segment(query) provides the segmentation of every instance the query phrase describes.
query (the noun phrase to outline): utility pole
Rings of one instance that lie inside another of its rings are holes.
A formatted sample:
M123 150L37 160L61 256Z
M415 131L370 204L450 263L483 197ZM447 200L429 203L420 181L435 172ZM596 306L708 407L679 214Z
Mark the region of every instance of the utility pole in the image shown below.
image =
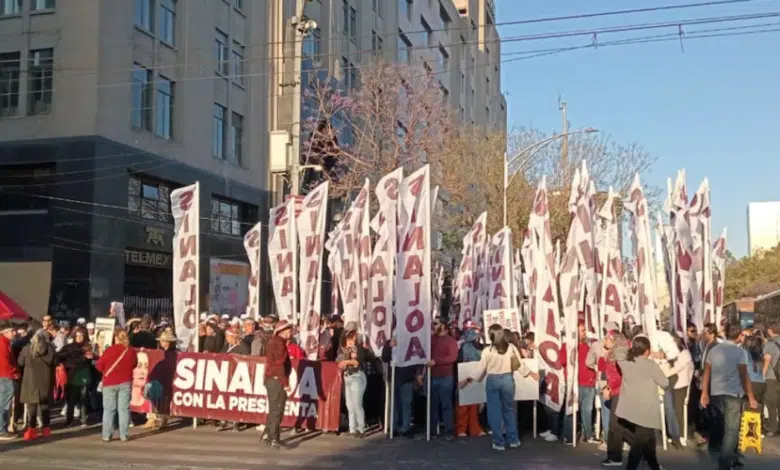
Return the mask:
M561 164L561 173L562 177L561 186L565 186L568 180L568 170L569 166L568 151L568 130L567 107L567 103L559 98L559 110L561 111L562 119L562 137Z
M295 16L291 19L290 23L294 30L293 67L293 81L292 85L293 91L292 107L291 140L290 153L288 163L289 167L291 194L296 197L300 192L300 124L302 111L301 106L302 57L303 51L303 41L305 36L308 32L308 22L304 16L304 11L306 0L296 0Z

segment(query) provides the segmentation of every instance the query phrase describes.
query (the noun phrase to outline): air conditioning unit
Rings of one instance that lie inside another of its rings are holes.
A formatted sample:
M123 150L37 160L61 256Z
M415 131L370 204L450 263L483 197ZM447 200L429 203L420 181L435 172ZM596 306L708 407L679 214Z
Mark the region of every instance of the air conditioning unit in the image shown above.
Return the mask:
M278 130L269 132L269 167L271 173L282 173L287 171L288 165L288 155L290 150L291 140L290 132L286 130Z

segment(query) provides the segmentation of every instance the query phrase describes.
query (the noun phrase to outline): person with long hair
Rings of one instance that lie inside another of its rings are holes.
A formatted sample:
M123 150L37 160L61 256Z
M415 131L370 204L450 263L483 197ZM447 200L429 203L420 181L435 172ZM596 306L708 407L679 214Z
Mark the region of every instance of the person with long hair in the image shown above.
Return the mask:
M129 344L129 338L127 332L122 329L117 329L114 336L114 344L107 348L95 365L98 371L102 373L103 414L102 425L102 438L104 442L109 442L113 438L115 417L118 416L119 432L120 441L129 440L130 410L131 394L134 370L138 363L136 351Z
M28 415L28 428L23 437L27 442L38 438L38 428L40 428L42 436L47 437L51 434L50 423L50 407L53 401L54 367L55 348L51 341L47 330L38 329L29 344L23 348L19 358L19 366L24 369L20 397L21 402L27 405ZM36 421L40 415L40 422Z
M604 400L604 407L611 411L603 414L607 421L605 428L605 442L598 450L607 450L607 458L600 464L605 467L622 466L622 454L625 438L625 434L616 413L622 384L622 372L617 361L625 360L628 351L629 343L625 336L617 330L610 330L604 338L602 354L597 363L597 370L605 376L604 384L601 390L601 395Z
M764 410L764 396L766 388L766 380L763 373L764 355L764 340L758 335L747 337L743 340L742 347L748 352L748 359L747 370L753 391L759 410Z
M670 382L671 393L670 393L674 415L674 419L677 423L676 431L680 435L675 435L670 432L668 437L672 440L675 447L679 445L687 446L687 441L685 437L690 435L684 428L685 424L686 400L688 397L689 389L694 375L695 365L691 354L683 339L679 336L673 334L673 339L679 352L673 363L667 362L662 365L662 369Z
M366 349L359 342L357 329L344 332L341 338L341 343L337 355L337 363L343 374L345 398L348 413L349 429L350 435L359 438L364 438L366 429L365 412L363 402L365 391L367 387L367 377L364 370L364 366L367 359Z
M74 329L72 342L64 346L56 355L57 362L63 365L67 373L67 382L65 390L67 412L66 413L66 426L70 426L75 418L80 418L82 426L87 426L87 408L89 387L91 382L93 352L88 340L86 330L79 326Z
M639 335L634 340L625 360L618 361L622 374L622 381L620 393L620 399L616 409L616 415L621 421L621 425L634 436L634 441L631 445L628 456L626 470L637 470L641 462L645 461L651 470L661 470L656 454L656 430L662 429L661 417L658 411L658 387L665 389L669 387L669 381L657 363L650 359L651 351L651 345L648 338Z
M492 432L493 441L492 448L498 451L505 451L507 442L510 448L519 448L521 444L517 429L515 410L515 385L513 373L519 370L523 377L531 376L535 380L539 380L539 375L529 370L522 361L520 354L516 347L509 342L501 325L495 324L489 327L488 334L491 344L481 352L480 367L482 372L476 381L482 381L487 377L486 384L487 406L488 421ZM461 383L461 387L475 380L470 377Z

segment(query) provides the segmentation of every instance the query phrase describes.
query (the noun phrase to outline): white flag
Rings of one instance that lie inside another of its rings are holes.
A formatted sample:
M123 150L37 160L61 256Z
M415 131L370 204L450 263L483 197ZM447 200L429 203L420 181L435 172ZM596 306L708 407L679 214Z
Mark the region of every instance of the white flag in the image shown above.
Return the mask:
M176 190L171 193L171 209L174 220L175 227L173 239L173 309L178 348L183 351L188 351L193 346L197 348L197 337L198 317L200 309L200 294L199 290L200 270L200 200L199 182Z
M262 227L262 223L259 222L246 233L244 237L244 245L250 264L250 274L248 284L248 303L246 313L249 317L259 321L260 315L259 299L260 295L260 266Z
M279 318L293 323L297 322L297 239L295 219L295 199L291 198L285 202L275 207L270 210L268 251L272 282L275 300Z

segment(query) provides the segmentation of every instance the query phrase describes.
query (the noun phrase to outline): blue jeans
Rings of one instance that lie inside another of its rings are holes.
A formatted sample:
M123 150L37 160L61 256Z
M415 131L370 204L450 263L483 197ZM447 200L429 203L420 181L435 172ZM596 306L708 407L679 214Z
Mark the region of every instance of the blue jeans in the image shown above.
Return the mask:
M611 400L604 400L603 396L599 394L599 398L601 402L601 423L603 431L603 438L604 442L607 442L608 438L609 425L610 421L610 410Z
M454 432L454 408L453 401L454 397L453 393L455 384L453 375L448 377L443 377L431 378L431 435L435 435L437 426L440 420L439 411L441 409L441 421L443 426L442 435L452 435Z
M4 433L7 432L9 421L9 415L11 406L14 396L14 383L12 379L8 378L0 378L0 433Z
M363 399L367 384L366 374L361 371L344 377L345 391L345 399L348 412L349 424L349 429L350 433L362 433L366 431L365 414L363 404Z
M394 399L395 403L394 431L398 433L405 433L409 431L411 427L411 417L413 397L413 382L406 383L397 383L395 386L395 395Z
M722 395L711 397L709 406L710 418L712 425L712 429L709 442L709 452L715 455L719 455L720 470L730 469L732 463L737 460L736 452L739 438L739 432L741 423L742 399L731 396Z
M579 386L579 413L582 426L582 431L584 439L594 438L593 423L593 414L595 403L596 387L591 387Z
M121 440L127 440L129 436L130 412L131 386L131 382L127 382L122 384L114 386L104 386L102 391L103 397L102 437L104 441L112 439L114 428L114 418L118 413L119 435Z
M679 423L678 422L671 389L667 389L664 393L664 413L667 426L667 437L675 441L679 441L681 436Z
M507 444L513 444L519 442L514 398L515 392L514 378L512 374L488 374L486 381L487 411L488 420L492 433L493 441L495 445L503 447ZM504 439L504 431L506 434L506 439Z

